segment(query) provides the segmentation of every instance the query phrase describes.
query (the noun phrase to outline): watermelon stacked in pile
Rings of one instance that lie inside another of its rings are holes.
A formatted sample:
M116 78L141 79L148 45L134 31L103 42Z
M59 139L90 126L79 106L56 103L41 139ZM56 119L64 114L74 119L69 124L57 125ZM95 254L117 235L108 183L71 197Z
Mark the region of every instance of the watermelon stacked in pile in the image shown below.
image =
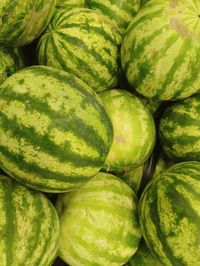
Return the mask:
M200 85L200 3L195 0L123 0L119 1L115 0L1 0L0 5L0 266L57 266L61 265L78 266L134 266L200 266L200 259L200 97L199 93Z

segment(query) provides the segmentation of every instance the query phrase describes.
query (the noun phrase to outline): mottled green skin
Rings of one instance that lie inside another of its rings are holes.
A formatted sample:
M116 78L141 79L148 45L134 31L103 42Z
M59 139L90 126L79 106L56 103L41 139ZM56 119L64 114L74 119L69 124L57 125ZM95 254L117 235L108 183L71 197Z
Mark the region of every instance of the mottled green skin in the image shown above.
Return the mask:
M0 45L7 46L21 46L29 43L36 39L42 32L47 26L55 10L56 0L22 0L24 1L18 0L1 0L0 3Z
M85 0L57 0L57 7L62 8L70 9L76 7L84 7L85 3Z
M170 0L151 0L144 5L133 19L127 31L122 44L121 53L121 59L124 72L132 87L146 97L163 100L169 100L182 99L190 96L199 90L200 76L200 62L198 59L200 56L200 43L199 39L200 33L200 25L199 21L200 7L200 2L195 0L180 0L176 1Z
M144 241L141 241L140 245L137 251L131 259L125 266L162 266L153 256L150 251L146 245Z
M166 266L195 266L199 265L200 257L200 243L199 239L200 225L200 162L191 161L177 164L171 167L162 174L153 179L146 187L140 199L139 205L140 223L144 239L148 247L159 262Z
M38 56L40 64L51 66L64 70L77 76L78 77L91 87L98 92L106 90L115 86L118 81L118 70L119 45L121 41L121 36L117 28L104 16L96 12L96 11L84 8L80 9L77 8L70 11L64 10L58 10L43 36L41 38L38 45Z
M33 66L22 70L14 74L5 81L0 87L0 167L12 177L35 189L48 192L63 192L72 190L83 184L96 174L102 167L111 146L113 135L112 125L101 101L99 97L93 90L80 80L74 76L63 71L43 66Z
M113 125L114 131L114 140L107 158L103 167L108 170L126 169L138 166L145 162L150 155L153 149L155 142L155 137L156 137L154 121L150 112L139 99L139 98L125 90L113 89L99 94L106 108L108 114Z
M54 207L48 199L41 193L31 190L6 176L0 175L0 215L1 219L0 226L0 260L1 266L20 266L24 265L37 266L51 266L56 257L58 245L59 231L59 222L57 213Z
M115 266L120 266L127 262L136 251L139 245L141 234L138 222L137 209L137 199L135 194L128 185L118 178L110 174L104 173L98 173L94 178L74 192L66 194L60 194L57 201L57 208L59 216L61 229L59 245L59 256L67 263L72 266L86 265L89 266L100 266L104 265Z
M159 127L159 135L162 147L167 156L173 160L178 161L188 161L193 160L200 161L200 95L197 94L184 100L177 102L166 109L161 119Z
M90 0L86 0L86 6L89 8L96 10L110 19L111 19L114 24L118 27L122 34L124 34L129 24L138 11L140 7L140 0Z
M0 47L0 84L8 77L15 72L21 68L23 68L25 64L23 56L21 50L20 50L17 48L10 48Z

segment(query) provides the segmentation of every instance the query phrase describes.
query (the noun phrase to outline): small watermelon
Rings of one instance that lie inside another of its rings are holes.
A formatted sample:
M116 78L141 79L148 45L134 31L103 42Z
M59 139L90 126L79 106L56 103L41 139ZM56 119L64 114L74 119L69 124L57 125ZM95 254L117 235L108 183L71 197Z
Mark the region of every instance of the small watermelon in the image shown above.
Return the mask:
M47 26L55 10L56 0L22 0L24 1L18 0L1 0L0 3L0 45L9 46L21 46L27 44L31 42L38 37Z
M73 74L78 77L91 87L98 92L114 87L118 83L119 68L118 64L119 54L119 45L121 42L121 35L117 28L104 16L92 10L84 8L76 8L69 11L65 9L58 10L42 37L40 38L38 46L38 53L39 63L42 65L46 65L61 69Z
M200 53L200 44L199 40L200 32L200 25L199 21L200 7L198 2L194 0L171 1L167 0L151 0L144 4L138 13L133 19L127 30L125 37L122 43L121 56L122 65L124 72L132 87L141 94L147 97L163 100L169 100L182 99L190 96L199 90L200 78L200 63L199 59Z
M72 190L86 182L96 174L102 167L109 151L111 146L113 135L112 125L105 110L100 98L93 90L80 80L74 76L63 71L43 66L33 66L24 69L10 76L0 87L0 166L10 176L35 189L47 192L62 192Z
M120 0L122 1L116 0L86 0L86 6L89 8L96 10L102 14L106 16L118 27L122 34L125 33L126 30L129 24L138 11L140 7L140 0L131 0L133 1L127 0Z
M1 175L0 178L0 215L1 219L0 232L0 265L3 266L13 265L18 266L26 265L35 266L50 266L57 256L57 252L59 235L59 222L57 213L54 207L48 199L41 193L31 190L12 179Z
M106 91L99 94L106 108L108 114L113 125L114 131L114 140L107 158L103 167L108 170L121 170L135 167L140 165L145 162L150 155L154 147L156 134L155 133L155 128L154 121L150 112L139 99L139 98L125 90L114 89Z
M155 257L162 265L169 266L195 266L199 265L200 259L200 237L199 239L200 224L200 162L193 161L189 162L184 162L176 164L169 168L164 172L153 179L146 187L140 199L139 205L140 223L144 239L147 245Z
M10 48L0 47L0 84L8 77L15 72L21 68L24 67L25 62L23 56L22 52L20 49L16 48Z
M170 159L177 161L186 161L193 160L200 161L200 106L200 95L196 93L196 95L180 101L178 101L168 107L165 111L161 118L159 129L159 133L160 141L164 151Z
M127 262L136 251L139 245L141 234L138 222L137 209L137 199L135 194L128 185L118 178L110 174L100 172L86 184L81 187L77 190L70 193L59 194L56 204L59 216L61 229L59 245L59 251L58 255L67 263L72 266L87 265L102 265L117 266L122 265Z

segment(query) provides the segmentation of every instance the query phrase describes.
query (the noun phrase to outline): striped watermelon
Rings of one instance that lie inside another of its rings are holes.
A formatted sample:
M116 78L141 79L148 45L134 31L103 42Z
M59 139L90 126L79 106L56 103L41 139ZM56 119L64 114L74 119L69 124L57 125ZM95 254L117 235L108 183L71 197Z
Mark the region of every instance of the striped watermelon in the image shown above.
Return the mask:
M90 9L83 8L81 9L73 9L69 12L63 9L57 11L45 33L41 38L38 45L39 64L51 66L64 70L75 75L81 79L87 84L96 90L97 92L105 90L115 86L118 81L118 58L119 54L118 47L121 41L121 35L115 26L105 17Z
M199 17L200 7L199 3L195 0L171 1L173 0L151 0L145 4L134 18L127 31L122 45L121 54L122 66L131 86L135 88L138 92L147 97L167 100L182 99L190 96L199 90L200 76L200 63L199 59L200 53L200 41L199 43L200 28Z
M51 266L57 254L59 231L59 222L57 213L54 207L48 199L41 193L31 190L15 181L5 176L0 175L0 215L1 219L0 228L0 262L1 266L23 266L27 265L34 266Z
M195 266L199 265L200 259L200 241L199 237L200 227L200 162L191 161L193 162L187 162L179 163L171 167L161 175L156 177L146 188L143 193L139 205L140 221L142 232L146 242L152 253L162 265L169 266Z
M57 7L71 9L69 8L80 7L84 7L85 3L85 0L57 0Z
M114 128L114 138L113 143L107 158L104 165L105 169L109 170L126 169L141 165L148 158L152 151L155 143L155 127L154 122L149 110L145 107L141 101L134 95L124 90L114 89L100 93L100 96L105 106Z
M188 98L177 102L167 108L164 113L161 119L159 127L159 133L161 144L164 150L168 157L174 160L179 161L184 161L193 160L200 161L200 107L200 95L196 95Z
M127 0L120 0L122 1L114 0L86 0L86 5L87 7L98 11L112 20L119 29L123 35L125 32L130 22L138 11L140 7L140 0L131 0L133 1Z
M111 146L113 133L112 126L98 95L84 83L73 75L49 67L39 66L34 66L22 70L8 78L0 87L0 167L12 177L35 189L48 192L62 192L72 190L86 182L98 172L102 167Z
M87 265L102 265L117 266L122 265L127 262L136 251L138 247L141 236L137 214L137 200L136 196L129 186L125 184L122 180L110 174L104 173L98 173L94 178L74 192L62 194L59 195L57 202L57 208L59 216L61 229L58 254L64 261L72 266Z
M144 241L141 241L140 245L136 253L131 259L125 266L162 266L153 256L150 251L146 245Z
M1 0L0 3L0 45L11 46L21 46L31 42L38 37L48 24L55 10L56 0L22 0L24 1L18 0Z
M24 67L24 60L23 56L21 52L18 48L10 48L0 47L0 84L9 76L15 72L19 69L23 67Z

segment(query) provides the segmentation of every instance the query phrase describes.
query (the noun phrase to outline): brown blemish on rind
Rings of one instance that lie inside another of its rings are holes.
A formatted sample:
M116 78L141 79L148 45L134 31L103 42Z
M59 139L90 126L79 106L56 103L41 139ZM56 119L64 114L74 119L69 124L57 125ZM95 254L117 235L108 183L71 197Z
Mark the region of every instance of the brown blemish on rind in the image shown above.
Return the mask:
M176 18L175 17L171 17L173 18L170 18L170 24L173 30L174 29L180 36L185 37L193 37L193 36L192 32L187 29L183 24L183 23Z

